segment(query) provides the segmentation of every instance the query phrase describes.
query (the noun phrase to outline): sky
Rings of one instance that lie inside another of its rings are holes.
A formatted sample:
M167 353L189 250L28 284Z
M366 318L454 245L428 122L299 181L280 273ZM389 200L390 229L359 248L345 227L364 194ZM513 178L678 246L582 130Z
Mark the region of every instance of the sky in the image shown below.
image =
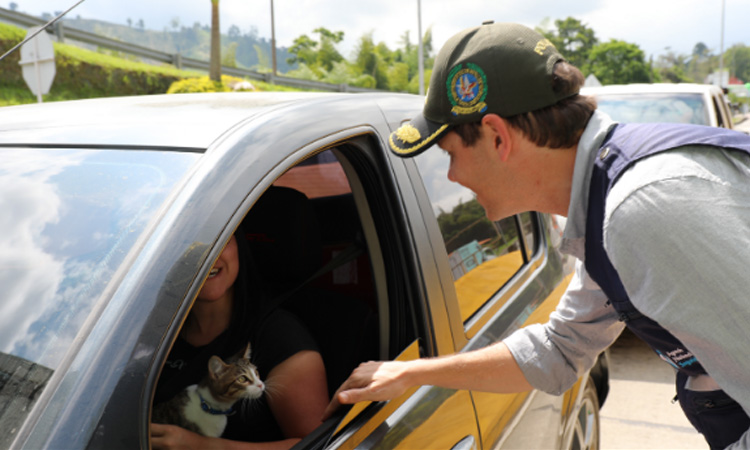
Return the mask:
M350 0L220 0L220 23L223 31L236 24L245 34L255 27L259 37L271 38L271 2L274 6L275 30L277 47L290 47L295 38L303 34L313 35L311 31L321 26L333 31L344 31L344 39L338 50L349 59L359 37L371 32L375 43L384 42L392 49L399 47L403 35L408 30L413 44L417 42L420 9L422 33L431 27L433 36L433 47L436 51L448 38L462 29L478 25L487 20L498 22L517 22L531 27L542 26L545 22L552 28L555 20L574 17L593 30L600 42L616 39L636 44L649 56L656 57L670 51L680 54L691 54L696 43L703 42L715 54L722 48L722 3L724 7L723 49L738 43L750 45L750 0L519 0L384 0L372 1ZM119 24L136 23L142 19L146 28L156 30L171 29L170 22L177 17L183 26L210 23L210 0L85 0L70 13L74 17L103 20ZM34 15L64 11L79 0L7 0L1 7L8 8L11 1L18 5L18 11Z

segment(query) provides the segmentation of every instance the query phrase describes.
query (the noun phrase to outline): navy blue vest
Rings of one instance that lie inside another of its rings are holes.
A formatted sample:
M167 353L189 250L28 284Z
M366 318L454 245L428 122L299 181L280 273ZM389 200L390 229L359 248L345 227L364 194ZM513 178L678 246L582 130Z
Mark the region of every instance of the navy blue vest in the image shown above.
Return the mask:
M664 359L678 369L689 375L704 374L705 370L680 341L654 321L642 315L631 303L616 271L603 248L603 223L606 198L611 188L625 170L639 159L664 151L687 145L712 146L744 151L750 153L750 136L734 131L703 126L679 124L619 124L612 129L600 148L594 165L590 188L586 230L585 261L586 270L602 289L615 309L631 331L645 341Z

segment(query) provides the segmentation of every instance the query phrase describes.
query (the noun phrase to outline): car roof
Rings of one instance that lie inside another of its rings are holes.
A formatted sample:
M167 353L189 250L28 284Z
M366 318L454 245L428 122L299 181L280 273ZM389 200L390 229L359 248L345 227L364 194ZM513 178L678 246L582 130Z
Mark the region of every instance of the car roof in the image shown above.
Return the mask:
M91 99L4 107L0 108L0 146L22 145L35 146L131 147L138 148L191 149L203 151L222 134L237 124L265 110L281 107L292 102L322 102L343 96L372 95L366 94L284 92L165 94Z
M585 87L581 89L581 94L587 95L608 94L647 94L670 93L694 93L707 94L715 91L720 92L719 88L713 85L690 83L634 83L630 84L611 85L591 87Z

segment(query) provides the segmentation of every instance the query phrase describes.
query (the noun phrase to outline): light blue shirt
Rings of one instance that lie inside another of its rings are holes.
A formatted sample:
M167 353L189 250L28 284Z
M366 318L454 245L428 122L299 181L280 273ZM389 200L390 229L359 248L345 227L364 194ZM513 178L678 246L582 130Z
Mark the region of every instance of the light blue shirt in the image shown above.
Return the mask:
M695 148L671 150L642 160L626 171L612 189L607 199L604 223L604 246L632 302L641 312L659 323L683 342L724 390L750 412L750 155L718 149ZM516 332L505 341L529 382L535 387L546 392L560 394L570 387L582 373L593 365L598 354L614 342L624 326L600 289L583 268L586 214L593 159L613 122L604 113L596 112L587 126L577 150L570 206L561 249L579 259L572 282L547 324L528 327ZM746 433L731 449L750 448L750 434ZM702 385L716 386L710 379Z

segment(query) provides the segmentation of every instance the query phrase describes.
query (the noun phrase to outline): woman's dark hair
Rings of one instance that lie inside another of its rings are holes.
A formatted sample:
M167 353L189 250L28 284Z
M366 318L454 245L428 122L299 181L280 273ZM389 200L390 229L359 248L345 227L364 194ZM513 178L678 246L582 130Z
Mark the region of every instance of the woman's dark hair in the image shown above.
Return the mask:
M242 349L246 343L252 340L252 332L258 328L258 321L262 315L261 307L268 299L256 264L251 254L243 226L241 224L234 233L236 239L239 264L239 272L234 285L232 317L227 332L227 338L233 353Z
M562 61L555 64L552 83L553 91L562 94L570 93L571 95L551 106L505 118L512 127L521 131L526 137L537 145L553 148L565 148L575 145L587 123L597 106L596 100L592 97L577 94L585 80L580 70L566 62ZM481 135L481 121L458 125L453 128L465 145L470 146L475 144Z

